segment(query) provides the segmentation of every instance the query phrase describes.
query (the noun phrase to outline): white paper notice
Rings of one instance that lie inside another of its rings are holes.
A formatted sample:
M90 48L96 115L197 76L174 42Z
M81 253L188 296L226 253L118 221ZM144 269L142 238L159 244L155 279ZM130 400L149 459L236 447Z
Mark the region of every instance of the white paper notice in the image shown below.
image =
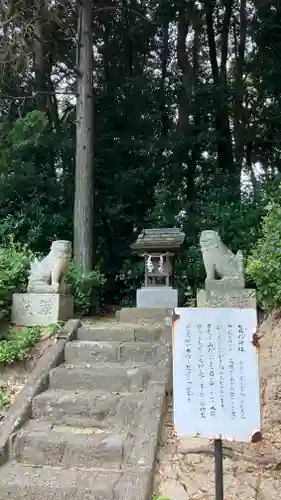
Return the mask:
M260 411L258 357L257 348L252 345L252 337L256 330L256 311L251 309L203 308L175 308L175 314L179 317L173 323L173 384L174 406L174 420L176 431L179 436L198 436L212 439L217 438L249 442L253 434L260 430Z

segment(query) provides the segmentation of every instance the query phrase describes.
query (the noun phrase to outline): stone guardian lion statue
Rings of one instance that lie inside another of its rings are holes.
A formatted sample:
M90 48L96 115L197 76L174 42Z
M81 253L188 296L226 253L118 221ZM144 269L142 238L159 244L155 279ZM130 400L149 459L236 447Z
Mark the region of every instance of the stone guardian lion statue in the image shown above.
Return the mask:
M245 285L243 259L243 255L241 251L237 251L236 255L229 250L223 243L218 233L212 230L204 230L200 236L200 245L204 264L206 273L205 288L208 289L217 289L223 287L244 289Z
M72 247L71 242L63 240L57 240L52 243L49 254L41 260L35 259L31 265L28 284L27 288L27 292L36 293L60 293L64 294L69 292L64 281L64 277L69 268L72 252Z

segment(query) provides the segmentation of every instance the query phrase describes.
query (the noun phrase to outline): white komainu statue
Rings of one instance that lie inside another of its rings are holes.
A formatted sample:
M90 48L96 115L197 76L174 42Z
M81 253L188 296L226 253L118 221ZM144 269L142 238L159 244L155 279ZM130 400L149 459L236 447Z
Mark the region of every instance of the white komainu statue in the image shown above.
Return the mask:
M205 285L206 289L212 289L222 287L220 286L231 288L245 288L243 260L243 254L239 250L235 256L223 243L218 233L212 230L206 230L201 233L200 240L200 245L204 264L206 273L206 278Z
M68 271L71 259L72 251L72 247L71 242L63 240L57 240L52 243L49 254L41 260L35 259L31 266L27 288L27 292L40 293L61 293L63 294L68 292L67 286L64 282L64 276Z

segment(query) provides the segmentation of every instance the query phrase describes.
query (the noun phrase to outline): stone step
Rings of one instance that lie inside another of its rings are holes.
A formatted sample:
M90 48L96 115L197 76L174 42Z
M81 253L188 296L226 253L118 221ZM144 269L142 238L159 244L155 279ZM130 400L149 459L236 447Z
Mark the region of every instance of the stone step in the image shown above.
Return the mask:
M115 322L110 323L107 325L93 324L93 323L84 321L82 325L77 332L77 340L96 341L117 341L121 342L142 341L158 341L162 330L162 326L156 325L150 323L137 325L128 323L122 324Z
M123 429L133 425L137 425L142 409L143 402L145 397L144 393L125 395L110 393L101 391L47 390L34 398L32 406L32 419L46 420L52 423L83 428L110 429Z
M108 469L121 467L123 458L123 454L127 433L120 433L100 432L95 434L91 433L91 429L86 429L87 433L82 431L84 430L70 427L53 426L47 422L30 421L28 425L19 433L16 439L13 450L13 458L18 461L28 464L41 465L52 465L66 467L95 467Z
M68 342L65 347L65 360L67 363L88 362L122 362L130 360L136 362L151 362L154 358L157 345L156 343L148 342L135 342L131 341L125 342L87 341L75 341L71 342Z
M156 323L163 325L164 321L167 317L171 318L173 309L159 308L123 308L116 312L116 319L121 322L126 323L141 323L145 322Z
M100 364L93 365L85 363L81 363L73 365L68 364L64 364L52 370L49 376L49 385L50 389L79 390L99 390L111 392L128 392L144 390L149 382L152 366L142 364L134 365L130 362L125 364Z
M1 500L94 500L121 500L121 497L115 493L116 484L121 477L121 472L109 471L108 472L92 469L73 469L56 468L45 466L39 468L35 467L11 463L0 468L0 496Z

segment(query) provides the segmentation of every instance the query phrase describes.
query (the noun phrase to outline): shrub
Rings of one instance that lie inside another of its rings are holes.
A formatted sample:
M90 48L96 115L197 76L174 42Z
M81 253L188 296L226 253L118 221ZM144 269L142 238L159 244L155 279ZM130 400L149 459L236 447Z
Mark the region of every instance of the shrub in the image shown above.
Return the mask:
M95 269L89 273L85 274L77 267L72 262L66 278L68 283L71 287L74 300L74 309L77 314L84 315L97 312L98 307L105 283L105 276L101 273L99 269Z
M144 273L145 271L143 258L137 257L133 254L130 259L124 260L122 267L118 273L115 278L115 282L119 285L119 290L118 294L114 298L115 302L124 307L135 307L136 299L136 291L141 285L144 279Z
M275 202L268 205L266 215L263 219L262 228L262 235L254 247L248 259L246 270L247 275L256 284L258 299L262 308L267 311L281 306L281 284L280 280L281 270L281 205Z
M28 357L32 349L36 343L40 340L41 336L41 327L31 327L24 330L12 333L13 334L9 335L7 340L2 340L0 343L0 364L11 364L17 361L22 361Z
M152 500L170 500L172 499L164 498L160 497L156 495L153 495Z
M12 294L16 292L21 292L25 290L31 261L34 257L33 253L28 249L27 245L21 245L10 240L7 245L0 247L0 316L6 316L10 313L12 298Z
M10 402L10 397L7 388L4 386L0 386L0 410L5 408L5 407L9 406Z

